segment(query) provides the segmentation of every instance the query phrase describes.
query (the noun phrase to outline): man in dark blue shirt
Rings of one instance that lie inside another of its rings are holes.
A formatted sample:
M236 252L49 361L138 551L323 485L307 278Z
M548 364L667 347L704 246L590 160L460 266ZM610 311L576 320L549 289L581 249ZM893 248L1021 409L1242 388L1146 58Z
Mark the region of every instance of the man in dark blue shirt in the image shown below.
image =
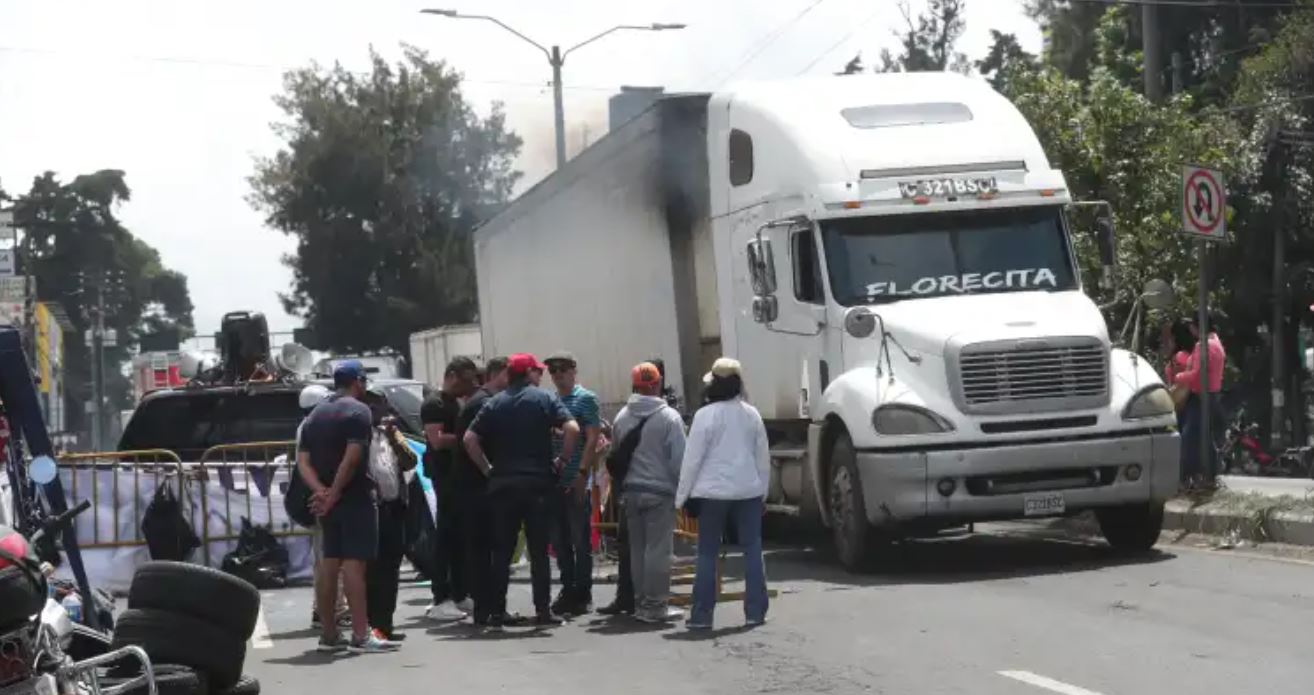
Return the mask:
M508 388L489 400L479 412L464 435L463 443L471 460L489 479L488 492L493 518L493 573L489 596L489 628L500 628L506 613L506 597L510 576L510 564L520 528L524 526L530 560L536 623L540 625L557 625L560 621L551 613L551 576L547 548L552 522L553 499L564 462L570 460L579 443L580 429L568 410L554 394L531 385L530 372L543 366L533 355L517 354L507 360ZM557 427L563 431L561 455L554 458L552 434Z
M378 523L372 484L368 477L367 459L372 432L372 412L362 401L365 391L365 370L360 362L352 360L338 364L333 373L336 394L313 410L301 427L297 469L312 492L311 507L321 528L323 561L318 586L318 606L334 605L340 571L345 581L347 601L352 617L353 636L349 644L342 641L335 621L324 620L319 649L328 653L345 649L358 653L389 651L397 646L373 636L368 624L366 575L367 563L376 557L378 542Z

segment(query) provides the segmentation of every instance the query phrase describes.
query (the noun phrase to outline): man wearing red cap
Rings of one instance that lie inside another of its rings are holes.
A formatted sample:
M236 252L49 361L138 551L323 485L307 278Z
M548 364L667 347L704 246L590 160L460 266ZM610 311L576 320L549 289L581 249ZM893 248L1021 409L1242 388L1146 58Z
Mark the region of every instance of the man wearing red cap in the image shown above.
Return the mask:
M547 552L553 498L563 462L570 459L579 443L580 429L568 410L554 394L531 385L530 372L543 366L532 354L511 355L507 363L508 388L491 398L479 412L462 439L471 460L489 479L488 492L493 518L493 574L489 594L488 628L500 630L506 613L506 597L510 576L510 564L520 529L524 526L530 561L536 624L555 625L561 622L551 614L551 575ZM553 430L560 428L564 434L560 457L553 457Z

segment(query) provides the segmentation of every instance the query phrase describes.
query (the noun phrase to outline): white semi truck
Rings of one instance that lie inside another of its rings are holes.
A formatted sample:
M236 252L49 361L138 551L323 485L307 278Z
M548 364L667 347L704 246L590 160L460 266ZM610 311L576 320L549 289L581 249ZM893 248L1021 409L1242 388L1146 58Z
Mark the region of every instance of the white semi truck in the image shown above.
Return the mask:
M1149 549L1159 537L1164 503L1178 488L1178 445L1172 401L1151 364L1111 344L1105 320L1083 288L1066 214L1073 204L1062 173L1052 169L1035 134L1015 107L981 80L942 73L834 77L741 85L723 93L671 95L612 131L480 228L474 237L484 355L569 349L579 358L581 378L613 410L629 395L628 367L644 358L663 357L670 383L696 406L704 371L719 354L742 361L748 398L766 418L773 446L769 509L819 521L832 529L839 561L852 569L869 564L892 537L932 533L978 521L1070 514L1093 509L1110 544L1128 550ZM1111 223L1097 240L1107 255L1113 242Z

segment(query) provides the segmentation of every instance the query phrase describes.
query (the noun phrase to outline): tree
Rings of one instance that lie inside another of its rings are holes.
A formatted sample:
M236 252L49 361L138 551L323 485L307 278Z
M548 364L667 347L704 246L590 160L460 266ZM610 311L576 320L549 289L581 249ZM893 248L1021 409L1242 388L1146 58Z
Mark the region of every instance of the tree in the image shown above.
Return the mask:
M1073 197L1079 200L1104 200L1111 204L1119 233L1119 274L1122 291L1115 295L1097 291L1099 302L1111 304L1110 327L1120 328L1133 305L1135 290L1152 278L1163 278L1180 289L1194 287L1198 278L1193 246L1180 233L1180 166L1187 161L1209 164L1236 175L1245 164L1235 156L1242 146L1238 132L1225 118L1203 119L1192 112L1189 97L1161 106L1152 104L1104 68L1094 70L1088 87L1050 67L1039 71L1016 71L1009 80L1007 93L1035 129L1053 165L1064 171ZM1076 239L1085 277L1096 277L1099 263L1087 235L1077 234ZM1192 301L1192 294L1179 291L1180 312L1185 315ZM1092 222L1078 214L1073 221L1078 229L1089 228Z
M838 75L846 75L859 74L865 71L865 67L862 61L861 54L858 54L848 62L840 72L836 73Z
M99 294L103 293L105 327L117 331L118 346L105 348L105 394L111 406L122 409L131 406L131 384L118 368L128 360L142 334L166 330L177 331L183 339L192 335L192 306L185 276L164 266L157 251L124 228L114 212L118 205L129 200L131 194L123 171L103 170L62 183L52 171L35 178L29 193L14 200L15 223L27 235L20 258L24 271L35 275L39 300L62 303L77 331L65 340L67 410L73 430L82 427L83 403L92 399L90 352L82 337L95 321Z
M942 71L949 70L965 73L970 72L970 63L966 55L953 49L965 28L965 14L966 0L927 0L926 10L914 18L908 0L900 0L899 8L906 25L906 30L895 33L900 38L901 52L897 55L885 48L882 52L878 72Z
M404 57L393 66L371 50L371 70L358 76L338 65L326 70L316 65L285 74L283 92L274 99L289 120L273 127L285 145L275 156L256 160L250 202L265 213L268 226L296 238L297 251L284 260L293 272L293 285L281 298L288 312L303 316L322 348L344 351L366 351L389 347L407 353L409 333L427 326L473 321L477 309L471 237L475 225L508 199L519 174L511 168L522 141L507 129L500 105L486 118L477 117L460 90L461 75L417 49L404 45Z
M1006 91L1008 77L1014 72L1020 70L1030 71L1035 69L1037 65L1036 57L1023 49L1014 34L991 30L992 44L986 57L976 62L976 69L982 76L986 77L997 90Z

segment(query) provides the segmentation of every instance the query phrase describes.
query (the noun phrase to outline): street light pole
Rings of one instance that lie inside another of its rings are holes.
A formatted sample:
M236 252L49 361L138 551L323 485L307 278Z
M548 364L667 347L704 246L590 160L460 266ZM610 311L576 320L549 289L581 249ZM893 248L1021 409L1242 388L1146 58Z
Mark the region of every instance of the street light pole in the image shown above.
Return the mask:
M492 22L512 34L543 52L552 69L552 84L553 88L555 139L557 168L560 169L566 162L565 128L562 71L565 59L570 53L615 32L624 30L645 31L654 31L677 30L685 28L686 24L670 23L653 23L649 25L617 25L562 51L557 44L549 49L508 25L491 16L463 14L451 9L422 9L421 14L426 14L456 19L472 19Z

